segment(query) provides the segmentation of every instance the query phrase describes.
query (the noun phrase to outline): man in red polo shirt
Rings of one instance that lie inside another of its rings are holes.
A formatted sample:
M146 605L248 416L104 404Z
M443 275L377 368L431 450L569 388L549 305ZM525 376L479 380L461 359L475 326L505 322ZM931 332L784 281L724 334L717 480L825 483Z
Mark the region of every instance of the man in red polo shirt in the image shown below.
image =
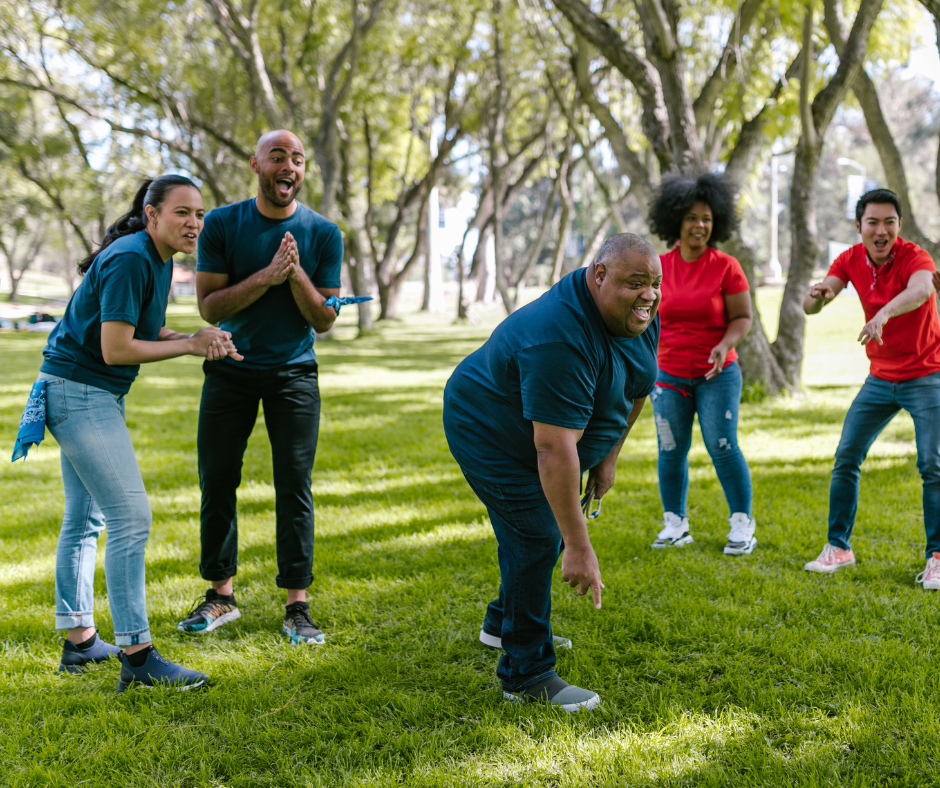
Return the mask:
M914 420L919 470L923 480L923 506L926 537L926 568L916 579L927 589L940 589L940 328L932 278L936 266L927 251L897 236L901 226L901 206L897 196L889 190L879 189L864 194L856 206L856 228L863 241L836 258L823 282L812 286L802 305L806 314L816 314L850 282L859 294L867 322L858 337L872 363L869 375L846 416L831 478L828 541L817 559L804 565L807 571L830 573L856 562L849 541L856 517L861 465L876 438L900 409L906 409Z

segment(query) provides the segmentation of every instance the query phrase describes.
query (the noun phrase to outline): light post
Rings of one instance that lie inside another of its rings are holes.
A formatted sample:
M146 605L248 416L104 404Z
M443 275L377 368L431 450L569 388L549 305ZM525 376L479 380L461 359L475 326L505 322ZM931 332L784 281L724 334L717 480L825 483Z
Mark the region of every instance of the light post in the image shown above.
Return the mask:
M864 165L855 160L845 157L838 157L837 164L841 166L848 166L856 169L859 175L847 175L847 190L846 217L854 222L855 218L855 208L858 201L863 194L871 188L876 188L877 184L869 186L869 179L867 179L867 171Z
M770 283L780 283L782 279L782 267L779 261L778 254L779 215L783 209L779 204L778 194L779 188L779 172L787 172L787 166L778 162L782 157L778 155L772 155L770 167L771 187L770 220L770 258L768 262L766 281Z

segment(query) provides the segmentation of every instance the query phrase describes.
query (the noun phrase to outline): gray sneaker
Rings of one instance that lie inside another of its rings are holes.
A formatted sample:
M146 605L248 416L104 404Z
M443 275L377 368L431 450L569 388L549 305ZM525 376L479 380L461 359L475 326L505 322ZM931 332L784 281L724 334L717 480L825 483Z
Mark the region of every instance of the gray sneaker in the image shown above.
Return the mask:
M550 678L518 691L514 692L503 691L503 698L515 703L534 702L547 703L551 706L559 708L567 713L571 713L592 709L600 704L600 698L596 693L567 683L556 675Z
M321 630L316 626L310 616L308 602L296 602L286 607L286 613L282 628L283 633L295 644L319 645L325 643L325 637Z

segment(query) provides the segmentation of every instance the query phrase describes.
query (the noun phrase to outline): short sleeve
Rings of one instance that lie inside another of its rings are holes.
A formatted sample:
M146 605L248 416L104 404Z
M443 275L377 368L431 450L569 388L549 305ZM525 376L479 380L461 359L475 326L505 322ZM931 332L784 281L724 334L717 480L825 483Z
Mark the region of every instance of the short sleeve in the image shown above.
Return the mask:
M722 293L727 295L736 294L748 291L750 289L748 281L744 272L738 260L729 256L727 265L721 282Z
M202 272L231 275L227 262L225 254L224 221L215 211L210 211L206 216L204 227L198 241L198 250L196 270Z
M933 260L928 252L924 249L918 248L916 253L912 257L905 267L909 275L917 271L924 270L935 271L936 267Z
M333 224L331 233L322 246L319 259L312 280L316 287L325 288L339 288L341 284L341 272L344 250L342 235L338 227Z
M592 417L597 374L590 361L573 347L563 343L550 343L531 347L516 353L514 357L518 367L523 415L525 419L571 429L584 429Z
M149 261L141 255L133 253L123 253L108 259L98 272L97 287L101 313L100 322L117 321L127 322L136 327L138 323L148 284Z
M832 263L828 271L827 276L832 276L840 279L843 283L848 284L850 280L848 272L848 267L851 257L854 252L854 247L839 255Z

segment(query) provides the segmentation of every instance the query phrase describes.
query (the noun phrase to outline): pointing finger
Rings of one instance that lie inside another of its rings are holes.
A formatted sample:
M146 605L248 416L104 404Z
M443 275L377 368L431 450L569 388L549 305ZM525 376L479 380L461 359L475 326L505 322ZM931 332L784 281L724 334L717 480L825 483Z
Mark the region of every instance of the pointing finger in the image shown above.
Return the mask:
M594 609L601 609L601 589L603 588L603 584L598 580L591 585Z

